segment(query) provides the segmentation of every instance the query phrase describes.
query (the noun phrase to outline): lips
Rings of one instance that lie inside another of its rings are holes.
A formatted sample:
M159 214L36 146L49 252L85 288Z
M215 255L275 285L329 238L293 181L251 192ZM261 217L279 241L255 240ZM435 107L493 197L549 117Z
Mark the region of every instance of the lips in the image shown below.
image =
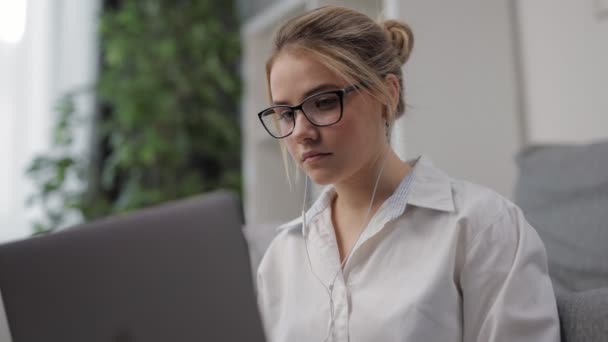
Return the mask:
M307 161L308 160L315 160L321 158L321 157L330 155L332 153L326 153L314 151L310 151L312 152L307 152L303 154L302 153L301 161L302 163Z

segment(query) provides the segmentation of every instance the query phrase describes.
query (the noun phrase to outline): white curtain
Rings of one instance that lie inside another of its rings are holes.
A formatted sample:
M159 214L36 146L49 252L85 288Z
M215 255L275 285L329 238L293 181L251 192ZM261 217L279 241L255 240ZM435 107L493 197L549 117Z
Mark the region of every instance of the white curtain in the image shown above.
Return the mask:
M19 41L0 40L0 241L18 239L31 234L31 219L38 214L36 208L26 209L25 202L33 189L24 171L34 156L50 148L52 129L56 115L54 108L59 97L67 92L76 88L93 84L96 78L97 63L97 18L100 7L100 0L36 0L27 2L24 34ZM83 112L92 113L93 100L83 102ZM4 2L27 1L23 0L0 0ZM83 127L84 136L89 128Z

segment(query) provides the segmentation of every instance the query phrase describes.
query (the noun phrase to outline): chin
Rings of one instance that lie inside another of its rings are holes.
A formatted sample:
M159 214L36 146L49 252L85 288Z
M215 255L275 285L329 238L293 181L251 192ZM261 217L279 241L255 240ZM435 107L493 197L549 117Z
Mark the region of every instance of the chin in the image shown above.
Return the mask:
M336 183L337 178L336 176L336 172L332 172L331 170L307 170L305 172L312 182L318 185L327 185Z

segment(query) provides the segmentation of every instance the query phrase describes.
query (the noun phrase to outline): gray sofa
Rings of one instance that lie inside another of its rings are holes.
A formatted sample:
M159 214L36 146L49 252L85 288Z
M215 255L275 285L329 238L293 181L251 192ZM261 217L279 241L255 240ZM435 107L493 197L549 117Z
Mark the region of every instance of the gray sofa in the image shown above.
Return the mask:
M532 146L523 150L516 158L519 174L515 189L515 202L521 207L530 223L535 227L546 246L550 271L556 293L562 329L562 341L567 342L592 342L608 341L608 140L587 145L558 145Z

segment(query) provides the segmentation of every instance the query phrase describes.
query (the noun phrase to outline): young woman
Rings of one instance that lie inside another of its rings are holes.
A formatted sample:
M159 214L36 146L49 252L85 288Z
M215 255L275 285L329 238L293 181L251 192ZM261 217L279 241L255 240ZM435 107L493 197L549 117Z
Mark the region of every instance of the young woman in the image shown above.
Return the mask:
M280 140L292 158L313 182L327 186L315 203L297 219L284 225L264 256L258 271L258 297L268 339L273 342L318 341L400 341L427 342L450 341L508 341L559 342L559 322L543 244L518 207L493 191L464 181L452 179L423 156L409 161L402 161L391 148L389 138L394 121L404 113L402 65L407 61L414 42L411 30L403 23L391 20L378 24L363 14L341 7L323 7L290 20L279 29L274 42L274 50L266 66L267 80L272 106L258 114L268 134Z

